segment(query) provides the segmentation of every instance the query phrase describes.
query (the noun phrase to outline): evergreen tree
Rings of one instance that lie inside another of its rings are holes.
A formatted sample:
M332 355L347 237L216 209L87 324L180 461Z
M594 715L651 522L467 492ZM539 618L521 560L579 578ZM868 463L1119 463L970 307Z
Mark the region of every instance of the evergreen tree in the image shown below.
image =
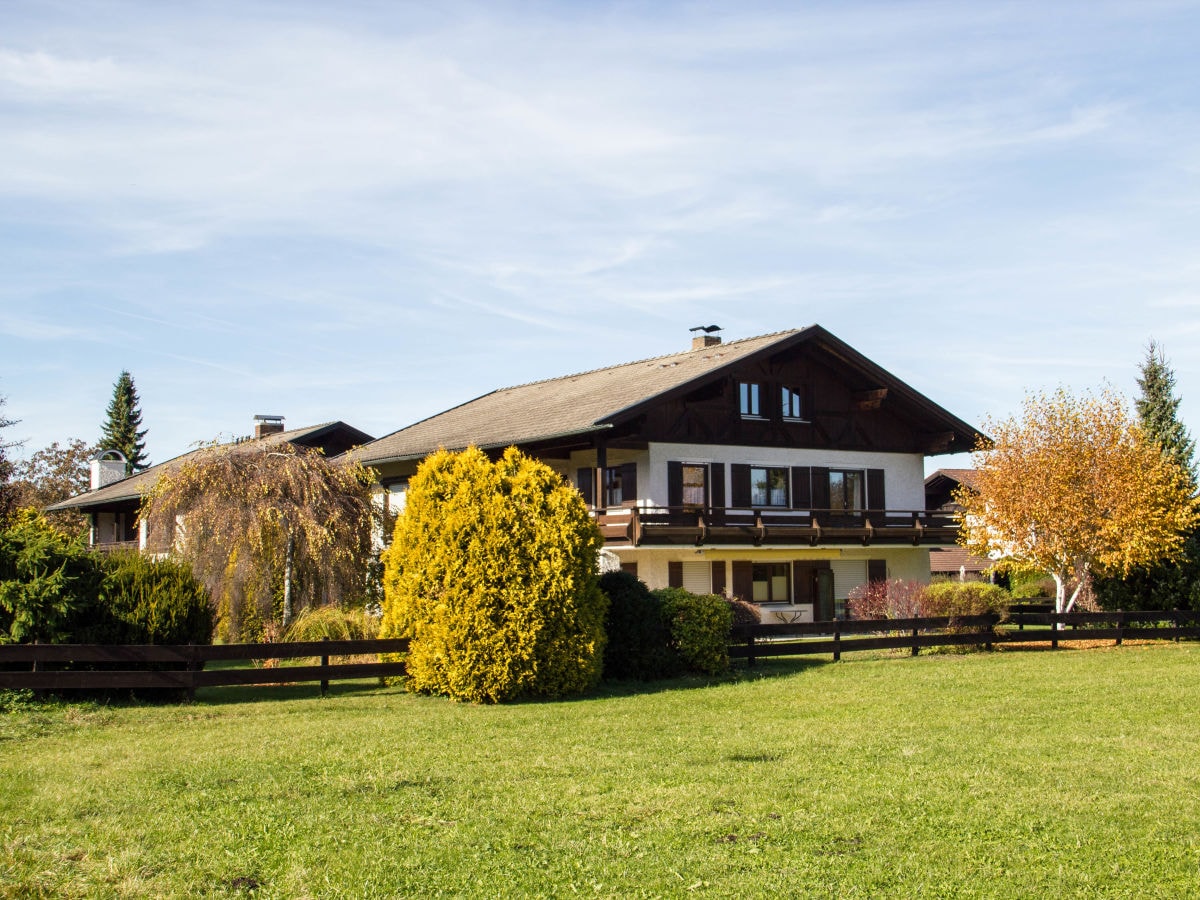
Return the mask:
M148 466L148 461L144 452L146 430L138 430L141 423L139 400L134 382L128 371L122 371L114 387L112 400L107 408L107 420L103 427L99 447L103 449L116 449L126 457L126 474L130 475Z
M1107 609L1162 609L1185 608L1200 609L1200 530L1192 528L1184 536L1183 553L1178 560L1153 566L1135 568L1122 578L1097 579L1094 586L1098 604ZM1137 380L1140 390L1136 405L1140 425L1148 437L1162 448L1164 455L1176 462L1186 473L1191 492L1195 494L1197 479L1194 463L1195 442L1177 415L1181 399L1175 396L1175 377L1158 342L1151 340Z
M4 526L7 521L15 511L19 496L17 486L11 483L10 479L14 471L14 463L7 457L7 451L17 446L19 442L7 442L0 438L0 527ZM16 420L8 420L0 413L0 430L16 424ZM6 398L0 395L0 409L5 404Z
M1147 356L1140 368L1140 377L1136 380L1142 393L1136 402L1140 425L1149 437L1161 445L1165 453L1174 460L1188 473L1194 486L1196 482L1193 460L1195 443L1178 417L1178 410L1181 400L1175 396L1175 374L1167 363L1161 347L1152 339L1147 349Z

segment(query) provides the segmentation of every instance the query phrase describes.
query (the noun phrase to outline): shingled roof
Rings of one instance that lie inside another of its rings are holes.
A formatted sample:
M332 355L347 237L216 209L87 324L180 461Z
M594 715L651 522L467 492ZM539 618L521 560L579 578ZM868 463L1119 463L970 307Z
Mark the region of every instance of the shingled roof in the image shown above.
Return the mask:
M459 450L471 445L486 449L533 443L606 430L649 403L686 389L723 369L763 353L769 354L806 341L817 341L826 350L916 403L969 443L976 430L897 379L818 325L803 327L497 390L418 422L352 451L355 458L367 465L419 459L440 448Z
M47 507L49 511L64 510L84 510L130 500L139 501L153 487L160 475L177 469L186 461L206 452L212 447L206 446L188 452L100 488ZM322 439L341 431L363 443L370 441L371 436L339 420L302 428L268 434L258 438L250 438L234 442L233 446L257 447L293 442L302 446L322 446Z

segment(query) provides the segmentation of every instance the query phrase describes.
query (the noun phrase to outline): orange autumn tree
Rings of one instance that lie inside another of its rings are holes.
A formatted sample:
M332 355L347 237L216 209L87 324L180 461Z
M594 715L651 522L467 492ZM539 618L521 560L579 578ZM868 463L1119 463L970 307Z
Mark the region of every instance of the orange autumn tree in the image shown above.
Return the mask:
M1026 396L1021 417L985 425L994 438L980 441L972 458L976 471L973 489L960 488L955 498L963 507L960 543L973 555L1004 559L1051 574L1056 584L1056 612L1070 612L1091 575L1125 575L1133 568L1179 557L1185 533L1197 523L1197 504L1190 494L1188 474L1156 445L1129 416L1123 398L1111 392L1077 398L1060 389L1052 395L1038 394Z

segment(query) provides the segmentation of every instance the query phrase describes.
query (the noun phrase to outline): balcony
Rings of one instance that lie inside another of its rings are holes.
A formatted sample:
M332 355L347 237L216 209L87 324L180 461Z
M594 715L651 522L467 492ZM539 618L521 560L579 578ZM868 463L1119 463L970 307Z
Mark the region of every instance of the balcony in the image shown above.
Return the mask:
M942 546L955 544L959 529L956 519L951 515L920 510L869 510L854 514L839 510L818 510L643 507L593 511L606 544L614 546L684 546L723 545L752 546L803 545L887 545Z
M131 540L99 542L90 545L89 549L95 552L104 553L112 553L126 551L136 551L140 549L140 542L136 539Z

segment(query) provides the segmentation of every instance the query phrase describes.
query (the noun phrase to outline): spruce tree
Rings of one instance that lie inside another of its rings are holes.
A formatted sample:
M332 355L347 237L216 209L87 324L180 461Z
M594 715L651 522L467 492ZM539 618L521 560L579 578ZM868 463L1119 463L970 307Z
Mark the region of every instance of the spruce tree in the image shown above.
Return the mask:
M18 498L18 487L10 481L15 469L14 463L8 458L7 451L19 445L19 442L7 442L0 437L0 527L4 526L16 509ZM18 423L14 420L8 420L0 413L0 430ZM6 398L0 394L0 409L5 405Z
M137 392L131 374L127 371L122 371L114 387L112 400L107 408L107 420L103 426L99 448L119 450L126 458L126 476L147 467L148 461L144 452L146 430L138 430L141 423L141 414Z
M1200 609L1200 531L1194 529L1185 535L1182 557L1175 562L1135 569L1123 578L1097 579L1095 586L1096 597L1101 606L1110 609L1164 609L1185 608ZM1177 415L1181 399L1175 395L1175 376L1160 345L1151 339L1137 381L1141 392L1136 402L1139 423L1149 438L1160 446L1164 455L1178 463L1187 474L1191 491L1195 493L1197 480L1194 464L1195 442Z

